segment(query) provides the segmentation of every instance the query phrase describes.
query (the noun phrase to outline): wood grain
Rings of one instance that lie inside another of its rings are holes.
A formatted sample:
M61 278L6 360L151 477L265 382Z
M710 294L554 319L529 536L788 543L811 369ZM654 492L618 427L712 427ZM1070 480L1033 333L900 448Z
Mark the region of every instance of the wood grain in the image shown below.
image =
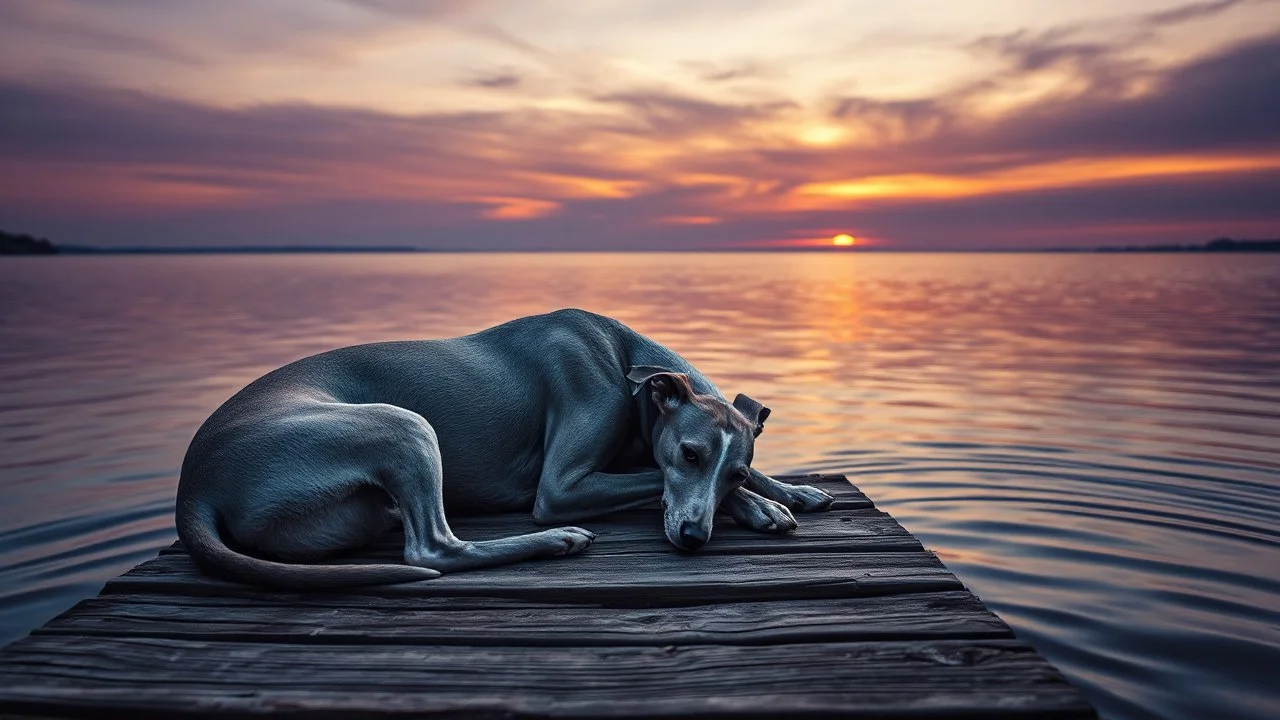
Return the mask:
M798 515L800 526L796 531L784 534L759 533L736 526L727 518L718 518L710 544L699 550L698 554L767 554L780 553L921 551L922 545L892 517L876 509L857 509ZM663 535L661 515L656 511L634 511L606 516L593 521L582 521L580 525L597 533L598 537L588 552L593 555L663 552L673 554L679 553ZM498 514L487 516L461 518L450 523L456 535L466 540L485 540L544 530L526 514ZM346 554L344 559L382 562L399 561L403 553L403 534L398 528L373 546ZM178 541L159 554L184 554L185 548Z
M784 552L871 551L922 550L920 543L889 515L874 509L871 501L841 476L785 476L778 480L816 485L837 498L830 511L797 515L800 527L794 532L779 535L758 533L738 527L726 516L718 516L711 543L698 552L706 554L758 554ZM654 510L610 514L578 523L598 533L599 537L593 547L596 553L625 553L633 550L677 552L664 538L659 514ZM534 523L529 512L449 517L450 526L459 537L470 540L492 539L547 529ZM401 556L403 548L403 533L396 530L373 546L350 554L351 558L383 561ZM159 554L185 553L181 542L175 542Z
M177 639L326 644L438 644L532 646L589 646L725 644L736 645L932 638L1011 638L1013 633L969 592L951 591L890 596L812 601L791 600L753 603L726 603L670 608L644 609L554 605L513 607L508 601L479 598L381 598L338 596L304 605L237 598L113 595L86 600L35 634L171 638Z
M191 641L171 639L32 637L11 646L0 670L0 701L6 709L87 716L108 709L192 716L199 714L281 712L311 715L388 712L439 715L482 713L489 716L643 717L744 714L801 717L841 715L847 717L990 717L1050 713L1057 717L1092 717L1088 704L1029 646L1017 640L950 640L769 645L765 646L570 647L548 648L431 646L330 646L319 652L314 645Z
M800 530L784 536L762 535L719 522L710 545L694 555L678 552L663 538L656 510L622 513L584 523L600 536L584 555L452 574L426 582L329 592L275 591L231 582L201 574L179 543L107 584L100 596L83 602L0 653L0 717L234 717L275 713L306 717L388 716L542 718L816 717L939 718L970 717L1089 718L1095 715L1077 691L991 612L905 530L840 476L790 478L822 487L838 498L833 511L799 516ZM479 540L537 530L526 513L450 519L459 536ZM398 561L403 539L395 533L374 546L337 558L338 562Z
M929 552L795 554L754 556L661 554L589 555L529 561L506 566L455 573L424 582L353 588L336 591L380 596L416 595L505 597L544 601L639 606L684 605L723 601L832 598L962 589L961 583ZM255 596L259 589L204 575L186 555L165 555L144 563L105 585L103 594L155 592L184 595L224 595Z

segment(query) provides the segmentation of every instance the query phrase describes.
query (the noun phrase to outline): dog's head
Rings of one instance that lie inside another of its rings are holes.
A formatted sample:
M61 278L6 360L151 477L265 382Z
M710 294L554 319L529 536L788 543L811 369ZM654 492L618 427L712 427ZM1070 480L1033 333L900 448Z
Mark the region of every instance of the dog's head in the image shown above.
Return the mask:
M710 539L715 512L725 497L746 481L753 457L755 437L759 435L770 410L745 395L738 395L732 405L717 395L696 393L690 384L687 375L653 368L636 368L627 376L636 384L635 391L656 413L653 419L652 442L654 459L664 475L663 509L665 536L676 547L690 551L698 549Z

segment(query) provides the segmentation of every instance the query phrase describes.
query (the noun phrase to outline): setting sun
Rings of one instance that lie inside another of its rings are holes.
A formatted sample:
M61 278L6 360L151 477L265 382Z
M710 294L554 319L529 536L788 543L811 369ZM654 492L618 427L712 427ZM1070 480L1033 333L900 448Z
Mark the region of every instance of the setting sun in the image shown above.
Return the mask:
M853 246L855 243L855 239L852 235L842 233L833 237L832 242L833 245L842 247Z

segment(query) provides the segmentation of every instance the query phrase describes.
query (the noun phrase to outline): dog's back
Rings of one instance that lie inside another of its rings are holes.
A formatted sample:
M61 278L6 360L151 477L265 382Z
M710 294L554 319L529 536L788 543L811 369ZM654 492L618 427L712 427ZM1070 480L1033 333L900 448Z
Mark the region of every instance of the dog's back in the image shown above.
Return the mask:
M202 426L194 438L183 466L183 484L200 482L200 467L243 437L247 427L315 403L384 404L406 409L425 418L435 431L445 465L445 501L447 508L464 512L517 510L530 508L539 477L548 415L607 393L624 394L627 353L635 333L612 319L581 310L563 310L514 320L471 335L441 340L384 342L339 348L295 361L260 378L226 401Z

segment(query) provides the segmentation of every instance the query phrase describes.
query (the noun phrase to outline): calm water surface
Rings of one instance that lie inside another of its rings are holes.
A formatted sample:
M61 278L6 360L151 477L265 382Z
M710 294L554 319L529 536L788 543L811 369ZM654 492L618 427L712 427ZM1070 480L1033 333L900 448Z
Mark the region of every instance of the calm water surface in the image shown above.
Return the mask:
M1280 256L1052 255L555 255L363 255L5 258L0 267L0 642L19 637L173 540L172 505L181 458L195 429L221 402L255 377L299 357L351 343L459 335L523 315L572 305L612 315L680 351L728 392L746 391L774 408L755 463L767 472L842 471L935 551L961 579L1079 685L1108 718L1280 718Z

